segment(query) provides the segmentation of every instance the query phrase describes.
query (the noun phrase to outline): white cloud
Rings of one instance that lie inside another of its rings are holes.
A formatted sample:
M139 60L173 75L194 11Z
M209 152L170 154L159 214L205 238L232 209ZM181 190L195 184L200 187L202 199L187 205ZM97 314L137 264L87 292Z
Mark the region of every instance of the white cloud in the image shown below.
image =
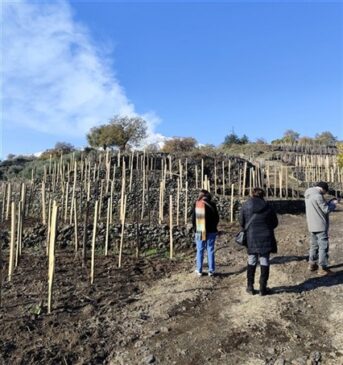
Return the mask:
M5 1L3 5L3 41L2 45L3 65L2 77L3 87L3 122L15 125L22 125L44 133L78 137L82 137L92 126L106 122L112 115L136 115L133 103L128 99L110 67L107 55L93 42L86 27L75 21L69 4L63 0L36 3L22 0L14 2ZM149 141L160 137L153 132L159 118L150 112L144 116L149 124Z

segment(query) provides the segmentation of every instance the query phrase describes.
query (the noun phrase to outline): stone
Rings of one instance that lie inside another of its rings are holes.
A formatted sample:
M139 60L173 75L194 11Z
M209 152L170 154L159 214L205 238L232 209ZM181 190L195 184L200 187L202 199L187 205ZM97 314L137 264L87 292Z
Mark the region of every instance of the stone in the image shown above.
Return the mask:
M148 355L146 358L145 356L144 363L147 364L151 364L155 363L156 359L154 355L152 354Z

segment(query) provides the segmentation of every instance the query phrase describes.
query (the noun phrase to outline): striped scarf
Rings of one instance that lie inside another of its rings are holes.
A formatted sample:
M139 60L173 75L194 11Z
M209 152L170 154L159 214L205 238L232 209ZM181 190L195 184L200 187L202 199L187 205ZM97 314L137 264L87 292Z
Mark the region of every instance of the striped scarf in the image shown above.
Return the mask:
M205 211L205 202L203 199L196 201L195 211L196 223L196 232L203 241L206 240L206 230Z

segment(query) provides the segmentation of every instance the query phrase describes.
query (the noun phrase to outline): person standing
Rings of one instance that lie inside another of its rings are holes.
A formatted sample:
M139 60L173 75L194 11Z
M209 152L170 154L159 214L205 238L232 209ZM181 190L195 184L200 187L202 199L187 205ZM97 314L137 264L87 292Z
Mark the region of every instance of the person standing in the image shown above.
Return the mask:
M196 247L197 251L196 258L196 274L201 277L203 273L203 265L204 251L207 250L208 262L208 275L212 277L215 273L215 252L214 250L217 233L217 227L219 220L219 216L216 205L211 198L211 194L206 190L201 190L192 210L192 221L195 234Z
M325 276L333 273L328 267L328 263L329 241L328 237L329 221L329 213L336 209L337 200L332 200L328 203L324 198L324 194L328 192L329 188L327 182L319 181L314 187L308 188L305 192L305 200L306 218L309 232L310 232L309 268L310 271L314 271L318 270L318 275Z
M260 295L264 296L270 293L270 289L266 287L269 278L270 264L269 258L271 253L277 253L277 246L274 231L278 224L278 218L272 206L264 200L265 193L263 189L255 187L252 191L252 196L243 205L240 212L239 222L243 230L248 225L246 232L247 236L247 251L248 255L247 278L247 286L246 291L250 294L255 294L254 286L256 267L259 258L261 272L260 279Z

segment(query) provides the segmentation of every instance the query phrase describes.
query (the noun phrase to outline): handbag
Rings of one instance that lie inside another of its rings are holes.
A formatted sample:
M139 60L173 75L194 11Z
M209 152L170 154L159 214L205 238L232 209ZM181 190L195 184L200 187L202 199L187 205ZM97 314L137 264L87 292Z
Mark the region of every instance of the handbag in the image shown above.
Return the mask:
M247 246L247 233L246 235L247 230L251 223L254 218L255 218L256 214L253 214L252 216L246 224L244 228L239 232L236 234L235 238L235 242L240 245L243 246Z

